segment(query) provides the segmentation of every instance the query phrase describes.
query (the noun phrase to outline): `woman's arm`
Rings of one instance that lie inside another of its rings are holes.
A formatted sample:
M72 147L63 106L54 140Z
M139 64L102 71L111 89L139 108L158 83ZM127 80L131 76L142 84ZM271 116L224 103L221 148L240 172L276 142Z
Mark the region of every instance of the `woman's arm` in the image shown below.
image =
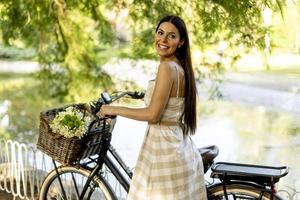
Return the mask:
M150 123L155 123L159 121L162 113L169 99L169 98L174 80L175 76L174 69L168 62L162 62L159 66L157 74L156 79L155 85L153 93L149 106L144 108L131 108L119 106L103 105L100 111L100 115L118 115L132 119L142 121L146 121Z

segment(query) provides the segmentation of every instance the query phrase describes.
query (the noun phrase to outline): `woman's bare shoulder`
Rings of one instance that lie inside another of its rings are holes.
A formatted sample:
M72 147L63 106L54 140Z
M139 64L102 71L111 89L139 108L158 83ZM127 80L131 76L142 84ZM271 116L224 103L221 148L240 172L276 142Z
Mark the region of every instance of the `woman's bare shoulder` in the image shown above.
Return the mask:
M160 78L167 80L166 79L174 80L175 77L174 68L171 63L167 61L162 61L164 62L160 62L157 75L156 78L157 81Z
M172 65L170 61L164 61L160 62L159 66L164 68L171 69L172 67Z
M172 72L176 70L176 63L173 61L162 61L160 64L159 68L163 68L162 69L167 71Z

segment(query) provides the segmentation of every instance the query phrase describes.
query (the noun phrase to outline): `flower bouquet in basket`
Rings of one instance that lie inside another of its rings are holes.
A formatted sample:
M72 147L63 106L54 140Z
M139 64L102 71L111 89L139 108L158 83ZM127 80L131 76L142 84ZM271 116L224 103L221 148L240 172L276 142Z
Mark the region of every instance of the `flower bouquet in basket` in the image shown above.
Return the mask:
M68 106L49 110L40 113L40 119L39 136L37 144L37 148L44 152L55 160L66 164L76 162L92 153L96 153L86 148L87 144L92 147L91 143L96 143L93 141L101 139L101 135L99 132L93 130L94 134L90 133L89 129L91 124L95 119L93 115L89 111L89 107L85 104L76 104ZM105 122L99 123L98 122L97 126L101 127L104 126L105 128ZM85 151L89 151L88 153Z
M66 110L58 113L50 124L50 127L54 133L59 134L65 137L66 138L70 138L75 137L82 138L88 129L89 126L91 122L91 117L87 115L84 115L84 113L74 107L70 106L70 107L66 108Z

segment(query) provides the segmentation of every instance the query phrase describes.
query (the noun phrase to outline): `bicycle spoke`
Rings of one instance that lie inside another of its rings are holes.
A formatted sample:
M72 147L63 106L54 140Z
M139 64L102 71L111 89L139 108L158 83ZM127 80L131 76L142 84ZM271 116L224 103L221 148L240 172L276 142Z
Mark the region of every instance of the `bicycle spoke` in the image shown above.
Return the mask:
M79 192L78 187L76 183L75 176L74 178L74 173L71 173L72 179L74 185L75 191L76 189L77 199L79 200L80 195Z
M51 188L51 191L49 191L50 195L50 198L52 199L63 200L67 198L63 198L64 195L62 194L60 189L58 188L61 188L59 183L57 183L57 179L53 184L55 185L53 186L55 187Z

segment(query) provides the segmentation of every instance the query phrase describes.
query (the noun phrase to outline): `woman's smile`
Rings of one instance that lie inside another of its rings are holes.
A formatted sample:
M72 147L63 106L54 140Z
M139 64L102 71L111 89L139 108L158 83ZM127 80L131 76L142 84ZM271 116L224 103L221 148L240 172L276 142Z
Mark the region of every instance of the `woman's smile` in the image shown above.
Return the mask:
M167 50L169 47L163 44L158 44L158 48L163 50Z

